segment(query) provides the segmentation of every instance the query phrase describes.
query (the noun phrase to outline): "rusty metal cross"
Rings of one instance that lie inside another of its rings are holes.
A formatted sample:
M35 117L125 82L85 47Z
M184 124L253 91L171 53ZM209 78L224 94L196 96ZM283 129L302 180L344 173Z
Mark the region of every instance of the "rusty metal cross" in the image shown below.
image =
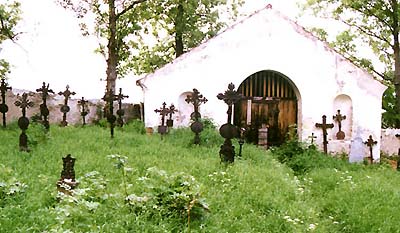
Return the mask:
M166 103L164 102L163 101L162 107L159 109L154 110L155 112L160 114L161 116L161 124L158 128L158 132L162 135L166 133L167 131L167 127L165 125L165 116L166 116L170 113L170 109L166 107Z
M339 130L336 135L336 138L339 140L343 140L345 137L345 133L341 130L342 126L342 121L346 119L346 116L341 114L339 109L338 111L337 109L337 113L334 117L333 115L333 121L334 119L337 123L338 121L338 126Z
M370 135L367 141L364 142L364 144L365 144L369 147L370 153L369 159L371 164L373 163L373 146L377 144L377 141L374 141L372 137L372 135Z
M232 82L228 86L228 90L226 90L224 94L220 93L216 96L219 100L223 100L228 106L228 112L227 110L228 118L227 123L231 124L232 112L232 105L233 105L237 102L243 99L243 95L234 90L235 86Z
M314 135L313 131L312 134L309 136L307 137L311 139L311 145L315 144L314 143L314 139L318 138Z
M68 101L71 95L75 95L77 93L69 91L69 85L67 85L66 88L67 89L63 92L60 91L58 94L59 95L63 95L64 97L64 104L61 108L60 110L63 114L63 119L61 123L61 127L62 125L63 127L68 125L68 122L66 120L66 116L69 111L70 111L70 107L68 105Z
M102 98L105 102L106 100L107 105L109 108L108 112L106 113L107 121L108 121L110 125L110 129L111 137L112 139L114 136L114 129L115 125L116 117L113 113L114 109L113 107L113 103L116 99L117 101L117 95L114 94L111 88L108 90L107 90L103 98Z
M87 108L87 105L88 101L83 98L85 97L82 97L81 100L78 101L78 103L81 107L81 113L83 125L87 124L86 123L86 119L85 118L86 116L89 112Z
M118 117L117 122L120 127L122 127L124 123L122 117L123 117L125 113L123 109L122 108L122 100L125 98L129 98L129 96L127 95L123 95L122 92L122 88L119 88L119 93L120 94L116 95L116 99L118 102L118 109L116 113L117 113Z
M40 109L41 117L43 117L42 121L44 126L48 130L50 126L48 120L49 110L47 106L46 100L49 94L50 93L54 94L54 91L51 89L49 89L49 84L47 84L47 87L45 82L43 82L42 87L38 89L36 89L37 92L41 92L41 95L43 103L40 105Z
M192 115L193 120L196 120L196 118L201 118L201 116L199 112L199 106L202 104L207 102L208 101L195 87L192 94L187 95L187 98L184 100L188 103L192 103L194 107L194 112Z
M176 110L174 105L172 103L169 108L169 119L167 119L167 125L169 128L173 127L173 122L172 115L176 113L174 112L178 112L178 110Z
M27 146L28 139L26 134L26 130L28 129L29 124L29 120L26 116L26 109L30 107L33 107L34 104L28 98L28 94L24 92L21 98L19 95L17 96L18 100L14 102L16 106L21 108L22 110L22 115L18 120L18 125L19 127L22 131L19 138L19 142L20 150L23 151L29 151L28 144Z
M2 102L0 105L0 112L2 113L3 117L3 127L6 127L6 112L8 112L8 107L6 103L5 95L8 90L12 90L12 88L5 82L5 78L1 78L1 83L0 87Z
M324 153L327 153L327 143L328 145L327 136L328 135L327 130L328 128L332 128L335 126L332 124L327 124L326 121L326 115L323 115L322 118L322 123L316 123L315 126L322 129L323 133L323 145Z

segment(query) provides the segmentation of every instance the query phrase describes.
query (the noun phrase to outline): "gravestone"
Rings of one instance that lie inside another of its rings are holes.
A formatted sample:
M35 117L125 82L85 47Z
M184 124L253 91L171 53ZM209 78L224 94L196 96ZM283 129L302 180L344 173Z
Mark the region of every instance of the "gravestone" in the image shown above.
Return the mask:
M40 103L40 115L42 124L43 124L47 131L48 131L50 127L48 119L49 114L49 110L47 106L47 98L49 94L50 93L54 94L54 91L51 89L49 89L49 84L47 84L47 87L45 82L43 82L42 87L38 89L35 90L40 93L41 93L42 101L43 101L41 105Z
M80 114L82 117L82 124L83 126L86 125L86 116L89 112L89 110L87 106L88 101L83 98L85 97L82 97L81 100L78 101L78 105L82 106L81 107L81 111Z
M124 123L123 118L125 112L122 108L122 100L125 98L129 98L129 96L125 95L122 94L122 88L119 88L119 93L120 94L116 95L116 99L118 102L118 109L116 113L117 113L118 117L117 121L118 125L118 126L122 127Z
M323 145L324 153L327 153L327 143L328 145L327 134L328 136L327 130L328 128L332 128L335 126L332 124L327 124L326 121L326 115L323 115L322 118L322 123L316 123L315 126L322 129L323 133Z
M5 78L1 78L1 83L0 87L2 102L0 105L0 112L2 113L3 121L3 126L5 129L6 125L6 114L8 111L8 107L6 103L6 100L5 95L8 90L12 90L12 88L5 82Z
M70 107L68 105L68 101L71 95L75 95L77 93L69 91L69 85L67 85L66 88L67 89L63 92L59 92L58 95L63 95L64 97L64 105L62 105L60 110L63 114L63 119L60 124L63 128L64 127L68 125L67 119L66 121L67 115L67 114L70 110Z
M369 158L369 161L371 165L373 162L373 146L377 144L377 141L374 141L372 137L372 135L370 135L367 141L366 141L363 143L369 147L370 154L368 158Z
M28 129L29 124L29 120L26 116L26 108L33 107L34 104L28 98L28 94L24 92L21 98L19 95L17 96L18 100L15 103L16 106L21 108L22 110L22 115L18 120L18 125L19 127L22 131L19 138L19 143L20 151L24 151L29 152L28 143L28 139L26 134L26 130Z
M224 143L220 148L220 153L221 162L228 163L234 163L235 152L234 147L232 144L231 139L232 139L238 136L238 131L237 127L231 124L232 120L232 106L237 102L243 99L243 95L234 90L235 87L233 83L230 83L227 90L223 93L224 94L220 93L216 96L219 100L223 100L228 106L227 116L228 114L227 122L220 127L219 131L221 136L225 139Z
M113 94L112 90L110 89L108 90L107 90L103 98L102 99L106 102L106 106L108 106L109 110L105 112L106 114L107 121L109 122L110 126L110 130L111 138L114 138L114 131L115 123L117 118L116 117L113 113L113 104L116 99L117 101L117 95Z
M193 92L194 93L189 94L185 100L188 104L191 103L193 104L194 110L191 114L191 119L193 122L190 127L193 133L194 132L195 133L194 144L200 144L200 134L203 129L203 125L201 121L200 123L201 115L199 111L199 108L201 104L205 104L208 100L195 88L194 87Z
M64 194L71 195L73 190L78 184L75 179L75 174L74 167L76 158L71 157L71 154L68 154L66 157L62 158L63 162L63 169L61 172L61 176L59 180L57 181L56 186L57 184L57 189L59 192L63 192Z
M334 120L338 122L338 129L339 127L337 134L336 133L336 138L339 140L343 140L345 137L345 133L341 130L342 128L342 121L346 119L346 116L341 114L339 109L338 111L337 109L337 114L334 116L333 117Z
M351 145L349 156L349 162L352 163L363 162L364 158L364 144L360 134L360 129L358 129L355 138L352 140Z

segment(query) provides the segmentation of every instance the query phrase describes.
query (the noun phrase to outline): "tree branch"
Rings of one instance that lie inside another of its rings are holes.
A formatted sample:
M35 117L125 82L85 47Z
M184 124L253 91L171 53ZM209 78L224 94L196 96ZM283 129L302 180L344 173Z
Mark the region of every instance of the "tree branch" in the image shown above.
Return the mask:
M117 21L119 18L120 17L130 10L136 5L147 1L148 0L137 0L133 2L130 5L123 9L120 13L116 14Z

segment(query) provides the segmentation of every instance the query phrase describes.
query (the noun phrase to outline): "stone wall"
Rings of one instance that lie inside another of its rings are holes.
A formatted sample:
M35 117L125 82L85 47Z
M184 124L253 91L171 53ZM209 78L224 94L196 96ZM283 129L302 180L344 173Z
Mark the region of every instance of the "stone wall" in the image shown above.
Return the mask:
M382 129L381 140L381 152L387 155L397 155L400 147L400 137L397 137L395 136L398 135L400 136L400 129Z

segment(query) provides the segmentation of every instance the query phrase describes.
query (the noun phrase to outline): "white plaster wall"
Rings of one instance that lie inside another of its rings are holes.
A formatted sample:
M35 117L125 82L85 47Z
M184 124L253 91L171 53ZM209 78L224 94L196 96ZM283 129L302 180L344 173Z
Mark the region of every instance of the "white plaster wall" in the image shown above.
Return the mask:
M400 147L400 138L397 138L396 135L400 135L400 129L382 129L381 150L382 152L390 156L391 155L398 155L398 151Z
M274 70L286 75L295 85L298 90L299 105L298 124L300 138L306 142L313 131L317 137L316 143L322 144L322 130L316 128L314 123L321 123L322 115L326 115L328 123L333 123L332 117L337 113L333 106L335 99L338 95L347 95L351 98L353 106L353 117L351 129L360 129L363 139L367 139L370 133L376 141L380 138L381 106L381 98L385 87L373 79L366 73L344 59L297 25L273 10L262 10L262 11L189 52L142 80L146 86L145 93L145 123L147 127L153 127L159 124L159 118L154 112L163 102L176 104L180 94L197 88L209 101L200 108L201 115L214 119L216 123L221 124L225 123L227 106L224 102L216 98L217 94L225 91L229 83L233 82L237 88L247 77L256 72L263 70ZM334 141L336 132L329 131L328 139L333 142L328 146L330 151L349 150L349 146L344 146ZM374 155L379 156L380 142L374 149ZM345 144L350 145L352 138L346 138Z

